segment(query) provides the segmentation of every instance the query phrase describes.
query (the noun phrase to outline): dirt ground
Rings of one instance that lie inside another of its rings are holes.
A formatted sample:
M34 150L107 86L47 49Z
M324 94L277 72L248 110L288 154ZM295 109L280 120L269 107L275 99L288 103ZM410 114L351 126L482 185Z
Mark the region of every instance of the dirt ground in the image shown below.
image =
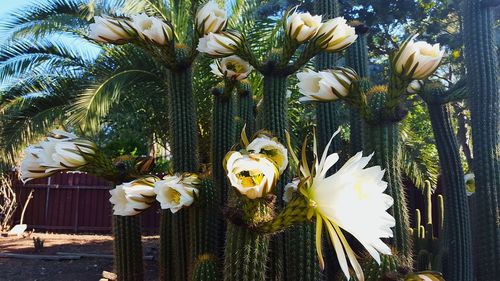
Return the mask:
M32 260L12 258L0 258L0 281L63 281L88 281L99 280L104 270L112 272L113 268L112 259L106 258L93 258L83 257L78 260L50 261L44 260ZM112 237L104 235L71 235L65 234L35 233L30 236L25 238L13 237L0 237L0 253L8 253L31 254L35 255L33 237L38 237L44 241L43 251L38 254L49 255L54 255L58 252L85 253L90 254L112 254ZM143 238L143 248L145 255L153 255L157 252L159 240L158 236L148 236ZM145 280L158 280L158 272L157 261L150 261L145 261Z

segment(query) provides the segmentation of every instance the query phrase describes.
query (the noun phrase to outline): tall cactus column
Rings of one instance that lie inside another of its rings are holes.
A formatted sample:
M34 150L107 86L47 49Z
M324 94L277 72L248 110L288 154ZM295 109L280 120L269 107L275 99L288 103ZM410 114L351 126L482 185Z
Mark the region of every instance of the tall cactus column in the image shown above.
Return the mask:
M477 207L474 228L474 249L477 267L476 275L478 280L494 280L500 276L500 206L498 189L500 185L500 94L498 82L498 61L496 55L493 24L495 19L493 7L487 6L498 4L498 1L465 0L463 14L464 18L465 56L468 75L468 85L470 93L470 105L472 125L472 133L474 145L474 164L476 187L475 200L477 200Z
M196 172L198 169L198 149L196 125L196 112L193 95L192 86L192 68L188 66L169 71L168 87L169 85L169 107L170 121L171 143L174 172ZM161 254L160 259L160 270L161 280L186 280L190 261L195 257L190 257L188 246L191 238L188 228L188 217L187 210L181 210L173 216L169 210L162 210L160 231L161 241L160 250Z
M235 133L240 133L243 127L246 126L246 132L248 136L252 136L255 131L255 104L253 99L253 95L249 85L247 84L241 84L241 87L237 91L237 97L238 101L237 103L238 111L237 109L238 121L238 126Z
M386 193L390 195L394 200L394 204L390 211L391 215L395 218L396 224L394 231L393 243L401 256L406 260L405 265L411 267L412 261L412 243L411 239L407 206L407 201L402 182L401 169L401 162L399 120L389 120L384 117L384 111L387 99L387 92L377 92L371 94L368 101L369 111L372 113L371 118L365 121L363 130L365 137L363 138L365 151L368 153L374 152L373 163L382 167L385 171L384 180L388 182Z
M114 255L114 263L117 276L119 281L143 281L144 268L141 236L140 216L119 216L113 215Z
M368 26L358 22L354 23L355 29L358 36L357 40L346 50L346 59L347 65L355 70L359 77L363 79L368 79L370 74L369 73L368 48L367 47L367 38ZM350 133L351 153L353 154L363 150L362 143L362 139L363 135L362 130L362 118L358 108L350 108ZM369 89L363 89L366 91Z
M461 280L466 281L473 280L471 231L470 227L468 206L463 169L461 164L458 145L453 128L449 104L442 104L437 100L445 94L444 89L437 88L432 90L426 91L421 95L427 103L431 122L439 155L444 193L446 199L445 210L445 246L448 250L447 259L448 265L443 268L447 269L444 273L447 280Z

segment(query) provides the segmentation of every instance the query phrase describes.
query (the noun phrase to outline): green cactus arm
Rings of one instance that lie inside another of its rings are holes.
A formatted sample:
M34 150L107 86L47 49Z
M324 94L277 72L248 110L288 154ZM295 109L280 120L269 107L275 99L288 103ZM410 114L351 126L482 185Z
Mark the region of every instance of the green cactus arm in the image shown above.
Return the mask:
M389 100L386 92L373 93L368 100L368 109L371 113L371 120L365 120L364 125L363 132L365 136L363 145L365 153L374 153L373 160L373 164L381 166L386 171L383 179L389 183L386 191L394 200L394 204L390 210L396 221L396 225L394 231L393 243L396 249L406 260L404 265L410 267L412 263L412 238L410 234L409 220L406 195L402 182L401 167L401 160L399 122L385 119L386 102Z
M499 225L500 209L499 189L500 185L500 92L498 80L499 75L498 68L498 61L494 39L494 30L495 14L491 1L473 0L465 0L463 7L463 29L465 48L465 63L467 71L467 86L470 93L469 99L472 125L472 136L474 143L474 169L476 188L473 200L477 200L474 222L474 250L477 268L476 274L477 280L494 280L500 276L500 229Z
M169 99L170 128L172 159L174 172L197 172L199 167L196 116L192 85L192 68L188 67L169 71L168 75ZM189 233L189 208L172 215L170 210L162 210L161 216L160 233L160 240L169 239L171 241L161 241L160 246L160 273L162 280L167 280L170 273L170 280L186 280L189 269L190 261L195 258L189 248L189 242L195 234Z
M117 216L113 215L113 231L114 265L117 275L118 281L140 281L144 280L144 267L141 236L140 216Z
M463 170L460 159L458 145L452 124L452 120L450 108L449 104L444 104L429 102L427 105L439 156L444 195L446 199L446 203L444 206L444 246L448 252L447 265L444 265L447 270L444 274L447 280L473 280L472 247L472 241L470 224L469 219L469 211ZM442 88L436 87L425 86L421 94L424 100L438 99L442 96L448 95ZM437 224L442 225L441 218ZM440 201L439 209L443 208Z

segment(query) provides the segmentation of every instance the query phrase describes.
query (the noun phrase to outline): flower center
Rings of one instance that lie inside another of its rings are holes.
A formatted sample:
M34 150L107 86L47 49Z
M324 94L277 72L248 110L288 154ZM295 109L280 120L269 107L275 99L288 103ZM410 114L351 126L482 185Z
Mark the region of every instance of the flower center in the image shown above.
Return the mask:
M143 30L146 30L151 29L151 28L153 24L151 19L146 19L148 20L143 20L140 25Z
M263 181L264 175L261 173L257 171L243 171L239 173L238 172L237 176L241 183L243 187L247 188L248 187L252 187L258 185Z
M173 202L179 205L180 201L181 194L177 191L173 189L169 189L167 193L167 197Z
M245 72L245 70L244 66L236 62L232 61L228 61L227 63L226 61L226 68L229 70L233 71L237 73L241 73Z

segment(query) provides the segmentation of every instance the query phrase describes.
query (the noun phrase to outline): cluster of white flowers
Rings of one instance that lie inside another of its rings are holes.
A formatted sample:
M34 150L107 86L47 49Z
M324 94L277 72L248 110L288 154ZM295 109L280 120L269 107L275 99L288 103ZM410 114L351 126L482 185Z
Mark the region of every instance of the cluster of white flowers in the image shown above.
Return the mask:
M246 146L246 153L234 151L229 152L226 156L224 166L231 184L239 193L251 199L260 198L271 192L275 186L280 176L284 171L288 165L288 153L286 148L274 138L264 135L260 135Z
M330 52L338 52L343 50L352 44L357 38L355 30L352 26L348 25L346 20L342 17L335 18L322 23L322 16L312 16L309 12L301 13L293 12L288 18L286 24L286 32L287 36L296 42L301 44L313 39L316 45L325 51Z
M88 140L79 138L74 134L59 130L54 130L47 139L38 144L30 146L25 149L25 155L20 165L20 172L22 181L26 182L32 179L46 177L58 171L66 170L77 169L87 164L85 156L94 154L97 146L92 142Z
M96 16L94 18L95 23L90 25L90 30L89 37L94 40L99 42L119 44L125 43L137 37L147 42L151 42L158 45L164 45L173 39L173 29L168 23L156 17L149 16L144 13L131 16L131 19L112 18Z
M114 215L125 216L132 216L140 213L151 206L155 200L159 202L162 209L168 209L173 213L177 213L180 209L192 205L198 192L198 187L200 180L196 174L178 174L170 176L166 176L162 179L154 177L148 177L139 179L119 185L110 191L111 196L110 201L113 205Z

